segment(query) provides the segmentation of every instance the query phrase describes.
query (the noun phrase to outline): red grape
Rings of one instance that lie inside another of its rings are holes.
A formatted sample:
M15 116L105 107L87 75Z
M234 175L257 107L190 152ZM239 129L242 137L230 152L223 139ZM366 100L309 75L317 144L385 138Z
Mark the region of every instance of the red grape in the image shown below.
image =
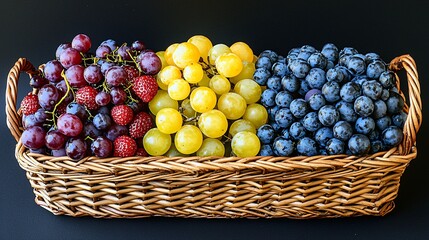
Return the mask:
M91 41L89 37L87 35L83 34L78 34L73 38L72 43L71 42L73 48L83 53L85 53L89 51L91 47Z
M105 58L107 54L110 54L112 50L106 45L103 45L99 46L96 50L96 57L101 58Z
M61 54L65 49L70 48L72 47L71 43L62 43L64 44L60 44L57 49L56 52L55 57L56 55L56 59L59 59Z
M76 65L72 66L65 71L65 75L70 84L70 86L74 87L81 88L87 85L87 82L85 81L84 74L85 67L81 65Z
M45 136L45 146L52 150L57 150L63 148L66 140L65 136L62 134L57 130L50 130L52 131L48 131Z
M58 131L66 136L73 137L77 136L81 133L83 129L83 125L81 120L80 120L78 116L67 113L65 113L60 116L57 121L57 125Z
M72 102L68 104L66 108L66 113L68 113L74 115L75 115L82 120L86 120L89 116L88 112L87 112L85 107L84 106L79 104L75 102Z
M24 146L31 149L35 149L42 148L45 144L45 136L46 132L42 127L38 126L33 126L24 130L21 136L21 141Z
M160 58L153 52L149 51L139 55L139 62L138 62L141 69L145 74L153 75L157 74L160 70L162 66L162 64Z
M108 105L111 101L111 95L107 93L102 91L103 92L99 92L96 96L95 99L96 103L100 106L104 106Z
M108 85L113 86L118 86L126 82L127 78L127 73L122 67L118 66L112 66L106 71L105 76L106 81Z
M146 47L144 43L141 41L137 40L133 42L131 48L132 49L137 51L141 51L145 49L146 49Z
M59 57L60 62L64 68L68 68L74 65L78 65L82 63L82 56L81 56L79 51L73 48L67 48L61 53L60 58Z
M87 67L86 67L84 71L84 78L87 82L91 84L95 84L99 82L103 79L103 74L102 74L100 66L96 65L91 65Z
M56 60L53 60L46 63L43 70L45 78L50 81L55 83L63 79L63 78L61 75L63 68L60 62Z
M111 141L105 137L101 136L95 139L91 145L91 150L94 155L98 157L104 158L108 157L112 155L113 145Z
M46 84L39 90L38 95L39 103L42 108L49 111L53 110L60 98L60 93L59 91L54 85L50 84Z
M114 105L120 105L125 103L127 98L127 95L125 91L120 87L112 87L110 94L112 99L111 100Z
M30 86L34 87L32 88L37 88L37 89L42 87L46 84L49 83L47 79L40 75L34 75L30 80Z
M102 46L104 45L107 46L112 50L110 51L114 51L117 47L116 41L112 40L113 39L109 39L104 41L99 45Z
M65 148L67 156L75 160L79 160L86 156L87 148L87 144L83 139L77 138L71 138L73 139L69 139L66 144L66 148Z
M60 148L62 149L54 150L51 151L52 155L52 156L57 157L67 156L66 155L66 153L65 148Z
M118 137L124 135L128 135L129 133L128 128L127 126L123 126L116 124L114 124L108 129L106 133L106 137L110 140L113 141Z
M123 46L119 47L117 52L120 57L124 60L131 60L131 58L128 52L129 51L131 50L129 46L123 45Z

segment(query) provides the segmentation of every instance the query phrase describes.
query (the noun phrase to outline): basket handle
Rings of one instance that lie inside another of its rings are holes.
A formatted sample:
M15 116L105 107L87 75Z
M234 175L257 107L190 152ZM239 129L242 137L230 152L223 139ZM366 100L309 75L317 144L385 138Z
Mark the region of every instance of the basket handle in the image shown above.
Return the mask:
M22 123L20 115L19 115L16 107L17 93L17 85L19 77L21 72L26 72L31 78L33 74L39 73L34 66L25 58L19 58L8 74L6 90L6 107L7 125L16 141L18 142L23 130L22 127Z
M404 138L402 144L402 150L401 154L406 154L410 152L412 147L415 145L417 132L419 131L422 121L422 104L421 97L420 84L416 64L414 60L411 56L407 54L394 58L391 62L389 68L395 72L400 70L405 69L407 77L409 97L409 104L408 115L406 121L404 125ZM399 88L399 81L398 86Z

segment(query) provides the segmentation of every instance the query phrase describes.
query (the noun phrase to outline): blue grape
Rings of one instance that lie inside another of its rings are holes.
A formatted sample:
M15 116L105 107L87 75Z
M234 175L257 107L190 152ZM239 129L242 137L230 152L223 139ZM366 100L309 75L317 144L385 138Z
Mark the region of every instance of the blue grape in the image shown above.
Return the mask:
M336 138L333 138L328 141L326 146L326 150L329 155L334 155L343 154L345 151L345 146L344 142Z
M366 71L366 74L369 78L374 79L378 79L382 73L387 69L385 69L385 65L382 61L378 60L375 60L368 64Z
M398 145L402 142L403 138L404 137L403 132L399 127L395 126L392 125L384 130L382 133L382 140L385 145L389 147L393 147Z
M260 53L259 57L261 58L262 57L267 57L272 61L270 62L275 62L277 61L279 56L275 51L269 50L264 50L264 51Z
M366 136L362 134L355 134L349 139L348 143L348 147L349 149L353 155L361 156L367 154L370 150L370 141L367 136Z
M344 101L352 103L361 95L361 90L359 85L353 82L347 82L341 87L340 92L340 96Z
M322 125L327 126L332 126L337 122L339 121L340 117L340 115L338 111L334 106L330 105L325 105L319 110L318 114L318 118Z
M300 99L294 99L290 104L290 110L295 117L297 118L301 118L305 116L309 111L309 107L307 103L304 99L298 98Z
M292 93L295 92L296 92L300 89L301 85L301 81L292 74L288 74L284 76L281 81L281 84L284 90L286 90Z
M393 88L394 87L396 82L396 78L394 72L390 71L386 71L382 73L381 74L379 77L379 81L384 88L389 89Z
M306 80L311 88L316 89L322 89L322 88L326 81L326 75L325 71L320 68L312 68L309 72L305 79L307 79Z
M300 90L299 88L298 92L301 96L305 96L306 93L311 90L311 87L310 87L308 82L306 81L308 80L302 79L300 83Z
M288 156L292 155L295 149L295 145L293 141L288 139L286 139L283 137L278 137L274 140L273 147L274 153L278 156Z
M333 128L333 136L336 138L345 142L348 141L353 134L353 128L348 122L344 121L340 121L336 123Z
M295 76L298 78L303 78L307 75L311 68L309 64L306 61L297 59L299 60L292 61L289 67L294 76Z
M295 120L295 119L292 113L289 108L281 108L276 112L275 117L275 121L280 127L285 128L289 127Z
M383 117L382 117L378 119L376 119L375 124L376 122L376 127L381 131L385 130L388 127L392 124L391 117L389 116L385 116Z
M357 56L352 56L348 62L347 66L349 70L353 73L357 75L361 75L361 74L365 73L366 69L366 65L364 59L361 59L363 58Z
M310 56L307 61L312 68L316 68L325 69L327 65L328 60L326 58L322 53L316 52L311 55Z
M380 138L380 132L376 129L372 131L368 134L367 135L367 136L371 142L372 141L379 140Z
M329 69L326 73L326 77L327 81L334 81L339 83L347 81L349 77L348 78L348 73L345 68L340 66L336 66L336 67Z
M289 134L290 136L293 140L297 140L301 139L307 135L306 130L301 122L295 122L290 126L289 130Z
M387 107L384 101L382 100L378 100L374 102L374 110L372 116L376 119L386 116L387 112Z
M322 94L314 94L309 98L308 103L310 108L316 111L320 109L322 107L326 105L326 101Z
M368 81L370 80L366 77L368 76L362 75L358 75L360 76L356 76L350 81L353 82L359 85L360 87L361 89L363 85L363 84Z
M322 147L325 147L328 141L333 138L333 132L332 128L327 127L323 127L316 131L314 138L318 144Z
M288 72L288 67L286 63L281 62L277 62L273 64L272 68L272 72L274 76L282 77L286 75Z
M281 91L282 87L281 78L277 76L272 76L270 77L269 77L266 84L267 88L271 89L277 91L275 92Z
M276 136L276 133L274 129L271 125L267 124L265 124L263 125L257 129L257 135L262 144L267 144L272 143L272 142Z
M364 135L368 134L375 129L375 121L370 117L361 117L359 118L358 118L355 124L355 129L357 133L366 134Z
M291 102L294 100L293 96L289 93L286 91L282 91L278 93L277 94L275 98L275 103L280 107L290 107Z
M328 61L335 62L338 60L339 54L338 48L333 44L332 43L328 43L324 45L321 52L327 59Z
M392 121L394 125L400 128L403 128L404 125L408 116L405 112L401 111L400 113L392 116Z
M270 71L268 69L264 68L257 68L254 73L253 78L259 85L266 85L268 79L271 75Z
M306 130L312 132L317 131L320 127L321 129L322 125L319 120L317 112L311 112L307 114L306 114L302 120L302 124Z
M255 67L258 68L263 68L268 70L271 69L272 65L271 59L269 57L265 56L260 56L255 63Z
M374 61L379 60L381 61L381 57L378 54L374 53L368 53L366 54L365 55L365 61L368 65L369 64Z
M383 145L382 141L378 140L375 140L370 142L370 153L376 153L382 151L383 151L384 147L384 143Z
M361 96L357 98L354 103L354 109L357 114L363 117L365 117L369 116L373 113L374 109L374 104L372 100L369 97L365 96Z
M272 145L267 144L265 144L261 146L260 150L258 155L261 156L274 156L274 152L271 146Z
M330 82L325 83L322 88L322 93L326 100L327 101L333 103L341 99L340 94L340 86L338 82L332 81L328 81Z
M342 100L336 103L338 104L335 105L340 115L340 118L350 123L354 123L357 120L358 116L354 110L354 105L353 103L349 103Z
M318 154L317 146L316 142L312 139L308 137L304 137L297 142L297 146L296 147L299 154L307 156L313 156Z
M376 100L380 98L382 93L383 89L382 85L377 81L376 80L372 80L370 81L366 81L366 82L362 84L362 93L366 96L370 97L371 99Z
M351 55L358 54L358 52L355 48L351 47L345 47L340 51L339 55L341 56L342 55L348 54L346 55Z
M268 108L267 107L268 116L270 120L274 121L276 112L280 109L280 107L276 105L275 106Z
M277 93L276 91L268 88L262 92L260 100L262 105L266 107L271 107L276 105L276 101L275 101Z
M397 93L393 91L390 92L390 97L389 97L386 102L388 115L389 114L397 114L401 112L403 110L404 106L404 101L402 97Z

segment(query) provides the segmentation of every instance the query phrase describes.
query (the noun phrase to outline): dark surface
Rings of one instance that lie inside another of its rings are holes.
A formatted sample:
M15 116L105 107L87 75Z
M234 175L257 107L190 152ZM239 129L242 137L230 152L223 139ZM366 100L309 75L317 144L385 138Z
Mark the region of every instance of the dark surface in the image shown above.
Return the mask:
M37 66L53 58L57 45L70 40L78 33L87 33L95 45L108 38L112 38L120 42L131 42L136 39L144 40L151 49L163 50L171 43L184 41L195 34L205 34L215 43L231 44L236 41L246 41L257 54L266 49L274 49L284 56L290 48L310 44L319 49L327 42L334 42L338 47L352 46L363 52L378 52L386 61L405 53L411 54L417 62L421 83L423 106L428 102L428 61L429 23L428 4L415 1L291 1L282 4L269 1L184 1L128 1L124 4L120 1L46 1L2 1L0 8L0 77L0 89L4 92L8 71L19 57L26 57ZM14 155L15 142L6 126L5 113L1 110L0 137L1 166L0 164L0 239L429 239L429 177L427 173L429 166L427 142L429 132L426 123L422 125L417 139L419 153L417 159L413 160L403 175L395 210L384 217L364 217L333 219L299 220L281 219L191 219L155 217L142 219L111 219L75 218L63 216L55 216L34 203L34 195L24 172L18 165ZM21 77L19 100L30 90L27 77ZM4 97L0 97L0 105L4 109ZM425 110L424 119L428 117Z

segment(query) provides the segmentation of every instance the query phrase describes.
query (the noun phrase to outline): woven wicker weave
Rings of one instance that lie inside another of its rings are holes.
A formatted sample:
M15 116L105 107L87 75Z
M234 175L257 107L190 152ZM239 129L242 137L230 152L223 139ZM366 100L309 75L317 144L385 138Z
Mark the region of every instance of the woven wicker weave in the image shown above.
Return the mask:
M384 215L393 209L402 174L410 162L417 155L416 136L422 121L420 86L415 62L408 54L395 58L390 64L390 69L397 71L405 69L408 81L409 104L404 107L408 115L404 128L405 137L401 145L384 152L362 157L344 155L304 157L264 157L260 156L248 158L228 157L190 157L182 158L152 157L104 158L87 157L78 162L73 161L66 157L55 157L29 153L19 140L23 130L21 123L20 111L16 111L17 83L21 71L31 74L38 72L31 63L23 58L19 59L9 73L6 92L6 102L7 124L17 142L15 154L19 164L26 172L26 176L34 190L36 203L56 215L87 216L110 218L130 218L154 216L170 216L211 218L216 217L239 217L258 218L283 217L304 219L309 218L342 217L365 215ZM396 83L399 89L399 78Z

